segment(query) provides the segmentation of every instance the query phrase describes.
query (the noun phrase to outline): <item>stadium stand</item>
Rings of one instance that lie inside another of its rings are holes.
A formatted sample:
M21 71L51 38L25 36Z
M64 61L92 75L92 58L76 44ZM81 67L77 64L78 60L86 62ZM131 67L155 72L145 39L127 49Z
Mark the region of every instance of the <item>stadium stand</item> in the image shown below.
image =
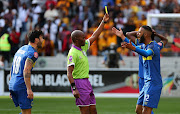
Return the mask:
M43 49L39 51L39 56L42 56L41 63L36 67L43 67L44 63L43 58L47 61L47 65L55 67L60 67L64 68L66 66L64 61L65 61L67 53L71 46L72 42L70 36L71 31L78 29L83 30L86 34L86 39L90 36L98 25L104 13L104 6L107 5L110 17L110 21L105 25L105 29L100 36L99 40L95 42L91 47L88 54L90 63L90 67L106 68L102 63L104 53L111 43L115 43L119 47L117 50L122 56L127 65L123 66L131 68L137 65L137 63L133 61L137 59L137 58L135 53L121 48L121 43L122 41L111 32L111 28L114 26L118 28L120 27L126 32L136 30L143 25L147 25L147 14L172 13L180 13L180 4L179 0L115 0L0 0L0 39L5 33L9 33L9 44L11 45L10 58L10 64L12 61L12 59L17 49L23 45L27 44L27 33L33 29L41 29L45 34L46 38L50 37L43 45ZM153 28L159 33L168 37L175 38L175 41L179 41L180 23L174 22L173 26L169 26L167 20L160 20L153 18L151 23ZM170 45L173 44L168 44L162 52L162 56L179 56L179 48ZM169 30L162 28L162 24L168 24ZM4 56L1 49L0 48L0 53ZM7 59L7 58L3 59L3 63ZM11 65L5 65L6 68ZM59 63L56 62L59 58Z

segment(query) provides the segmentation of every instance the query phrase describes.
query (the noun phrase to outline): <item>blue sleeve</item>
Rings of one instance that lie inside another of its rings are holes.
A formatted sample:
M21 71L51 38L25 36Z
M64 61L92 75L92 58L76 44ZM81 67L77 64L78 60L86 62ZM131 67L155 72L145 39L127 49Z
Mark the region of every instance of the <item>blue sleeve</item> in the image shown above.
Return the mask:
M29 59L33 61L35 63L38 58L38 54L39 53L35 52L32 51L28 53L27 59Z
M129 43L129 39L127 38L125 38L124 41L128 43ZM132 45L135 46L137 46L133 43L132 41Z
M138 47L136 47L135 51L139 54L145 57L147 57L151 55L153 55L153 50L150 49L146 50L141 49Z

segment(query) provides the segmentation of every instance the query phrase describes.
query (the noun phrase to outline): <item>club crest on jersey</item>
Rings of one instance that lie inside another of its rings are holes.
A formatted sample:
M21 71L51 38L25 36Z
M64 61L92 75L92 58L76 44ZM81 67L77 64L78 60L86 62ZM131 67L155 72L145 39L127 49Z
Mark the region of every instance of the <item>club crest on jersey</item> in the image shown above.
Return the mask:
M70 63L71 62L72 62L73 57L71 55L69 58Z
M38 58L38 53L36 52L34 52L34 57L37 58Z

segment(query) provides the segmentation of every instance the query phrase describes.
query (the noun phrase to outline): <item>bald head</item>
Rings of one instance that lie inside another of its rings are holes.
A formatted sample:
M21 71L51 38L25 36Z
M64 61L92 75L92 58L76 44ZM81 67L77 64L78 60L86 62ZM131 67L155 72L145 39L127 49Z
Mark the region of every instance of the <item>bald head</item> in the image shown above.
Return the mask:
M71 37L74 44L75 42L75 41L79 39L81 37L83 37L84 33L80 30L75 30L71 33Z

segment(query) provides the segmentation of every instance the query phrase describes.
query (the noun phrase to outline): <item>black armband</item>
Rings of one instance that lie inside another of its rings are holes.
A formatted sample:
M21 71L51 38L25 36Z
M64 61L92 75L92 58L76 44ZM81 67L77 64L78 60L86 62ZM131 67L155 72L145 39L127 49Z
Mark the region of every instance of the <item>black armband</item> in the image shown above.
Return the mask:
M71 83L71 86L73 90L77 90L76 89L75 83Z

